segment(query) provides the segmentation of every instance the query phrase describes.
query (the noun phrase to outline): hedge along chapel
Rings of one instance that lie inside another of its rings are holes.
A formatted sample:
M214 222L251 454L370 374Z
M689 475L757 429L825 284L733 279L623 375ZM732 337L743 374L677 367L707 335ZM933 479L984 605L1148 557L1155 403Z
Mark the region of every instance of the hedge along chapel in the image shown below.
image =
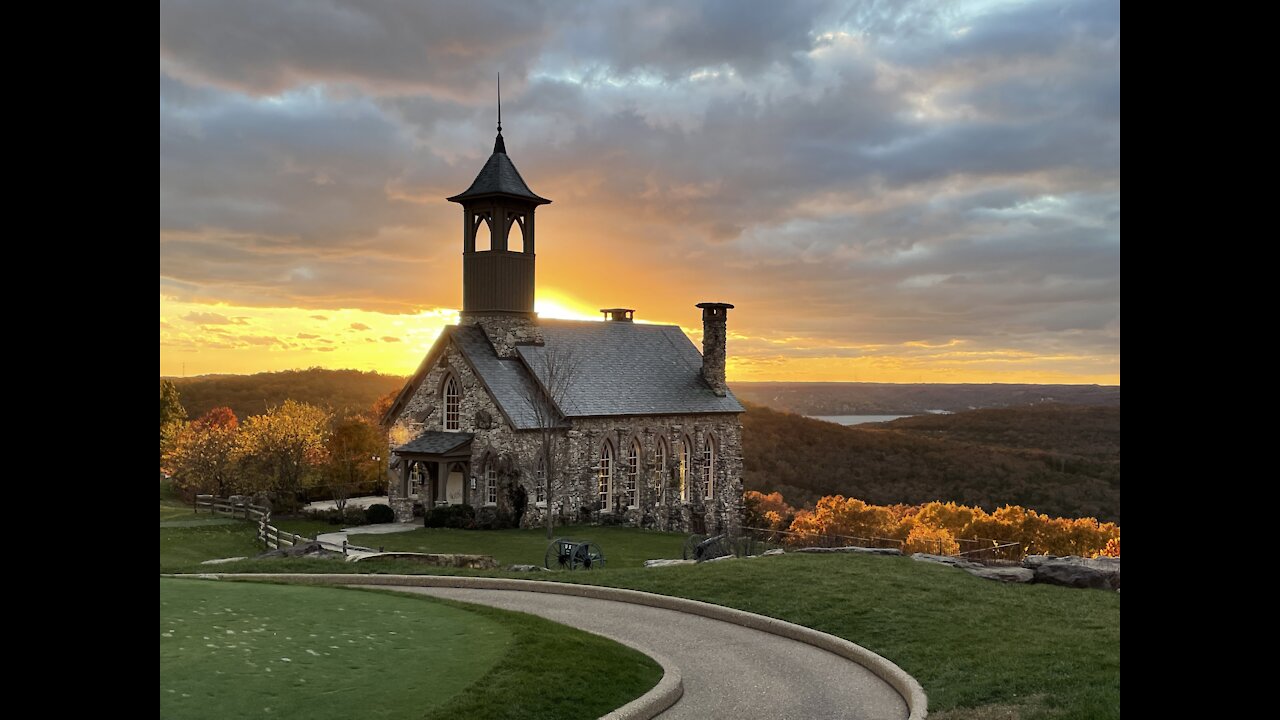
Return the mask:
M604 309L605 322L539 319L534 311L536 208L551 202L531 191L506 153L500 116L494 150L468 190L447 199L463 208L463 302L459 323L445 328L382 419L390 434L389 498L399 521L411 521L415 504L427 510L446 505L470 504L480 524L545 525L547 511L556 514L556 522L606 522L691 532L736 532L740 522L742 457L740 413L744 410L725 382L727 303L700 302L704 330L702 355L677 325L636 324L632 308ZM476 247L482 224L490 237L489 248Z

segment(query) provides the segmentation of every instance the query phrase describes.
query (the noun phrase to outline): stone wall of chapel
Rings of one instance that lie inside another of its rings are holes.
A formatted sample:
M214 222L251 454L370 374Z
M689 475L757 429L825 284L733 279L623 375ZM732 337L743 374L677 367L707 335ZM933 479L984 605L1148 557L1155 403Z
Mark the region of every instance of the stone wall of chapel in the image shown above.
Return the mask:
M596 523L606 515L618 516L625 524L666 530L712 534L723 532L737 533L741 521L742 471L741 425L737 415L674 415L663 416L576 418L564 444L568 460L559 466L552 511L571 523L587 517ZM597 509L599 497L599 471L603 446L607 439L614 449L609 491L610 508L602 513ZM628 447L637 439L640 446L635 506L627 502ZM682 502L677 468L680 443L687 436L694 451L687 471L688 498ZM707 499L702 478L703 448L708 436L714 437L713 494ZM658 438L666 439L666 467L657 467ZM526 514L525 523L534 526L543 518L541 509Z
M623 416L574 419L571 429L560 432L550 506L559 523L598 522L610 514L628 524L682 532L737 532L741 515L742 477L741 423L737 414L708 415ZM529 528L545 524L546 503L537 504L536 465L542 447L538 431L514 431L455 347L449 344L391 426L392 446L406 443L425 431L443 431L442 383L447 373L454 373L462 387L460 430L473 433L470 472L464 484L464 496L482 519L500 511L511 511L510 487L523 485L528 502L521 524ZM608 511L597 510L601 450L606 439L612 443L614 458ZM401 522L413 519L410 500L403 497L399 469L388 472L389 501ZM621 502L627 482L627 452L634 439L640 444L636 505ZM702 478L703 448L708 436L713 436L716 449L712 498L706 498ZM687 436L693 451L687 475L688 499L682 501L676 469L681 441ZM490 464L499 469L496 505L487 504L486 471ZM658 438L666 439L666 467L656 467Z
M469 475L465 483L465 496L468 503L478 508L484 505L484 486L478 482L476 488L471 489L470 476L481 476L482 471L477 462L485 455L474 453L475 448L493 445L492 437L511 434L511 429L503 415L455 346L449 343L435 364L426 374L422 382L390 427L390 443L393 447L409 442L425 431L443 431L444 415L442 388L445 377L451 373L458 379L462 393L459 418L460 432L474 433L472 462ZM401 477L398 469L388 469L389 502L400 521L413 520L411 501L402 496Z

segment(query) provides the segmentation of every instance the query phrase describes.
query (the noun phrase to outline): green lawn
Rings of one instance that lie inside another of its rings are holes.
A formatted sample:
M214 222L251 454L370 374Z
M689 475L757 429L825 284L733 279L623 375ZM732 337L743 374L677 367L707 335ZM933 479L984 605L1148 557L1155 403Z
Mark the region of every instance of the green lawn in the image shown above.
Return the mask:
M646 657L617 643L527 615L389 592L249 583L231 583L161 578L160 702L161 717L203 718L288 716L314 719L363 717L494 718L594 718L627 702L653 687L662 670ZM591 672L566 672L565 668L584 668Z
M224 572L358 572L487 575L608 585L702 600L792 621L849 639L889 658L921 682L930 698L930 713L956 719L1019 718L1089 719L1119 717L1120 598L1118 593L1037 585L1008 585L980 579L951 568L894 557L793 555L654 569L615 566L611 553L609 566L602 570L529 574L440 569L402 561L350 563L303 559L246 561L213 568ZM588 528L608 552L631 558L678 555L678 537L620 528ZM455 544L421 549L491 553L508 563L531 559L512 553L513 544L527 553L540 542L519 533L449 531L439 535ZM381 540L418 537L419 533L379 536ZM210 567L190 566L172 570L208 572ZM663 543L661 553L648 553L654 543Z
M542 565L548 544L544 528L532 529L478 531L437 528L421 528L411 532L380 535L359 535L359 528L353 528L348 540L355 544L390 550L434 553L491 554L501 565L520 564ZM567 526L555 528L555 536L595 541L605 553L608 568L641 567L646 559L679 557L686 536L682 534L639 530L632 528L592 526ZM281 521L278 525L284 530L310 536L317 531L328 532L340 529L333 525L325 529L317 523L304 521Z

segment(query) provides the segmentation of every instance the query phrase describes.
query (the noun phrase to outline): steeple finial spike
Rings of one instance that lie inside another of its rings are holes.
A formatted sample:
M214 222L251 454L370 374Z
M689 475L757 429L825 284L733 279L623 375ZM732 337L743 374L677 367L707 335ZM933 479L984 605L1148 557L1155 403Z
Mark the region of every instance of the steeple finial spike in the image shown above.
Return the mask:
M498 72L497 112L498 111L497 135L495 139L494 153L499 153L506 154L505 143L502 135L501 114L500 74Z

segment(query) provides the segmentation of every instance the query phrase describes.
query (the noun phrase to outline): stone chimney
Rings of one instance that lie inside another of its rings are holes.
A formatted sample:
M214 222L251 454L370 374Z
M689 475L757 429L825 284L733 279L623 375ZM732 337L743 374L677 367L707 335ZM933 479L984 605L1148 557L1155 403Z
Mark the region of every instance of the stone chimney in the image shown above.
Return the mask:
M727 309L733 309L733 305L725 303L704 302L696 305L703 310L703 345L702 376L717 396L725 397L727 393L726 372L726 342L727 332L726 327Z

